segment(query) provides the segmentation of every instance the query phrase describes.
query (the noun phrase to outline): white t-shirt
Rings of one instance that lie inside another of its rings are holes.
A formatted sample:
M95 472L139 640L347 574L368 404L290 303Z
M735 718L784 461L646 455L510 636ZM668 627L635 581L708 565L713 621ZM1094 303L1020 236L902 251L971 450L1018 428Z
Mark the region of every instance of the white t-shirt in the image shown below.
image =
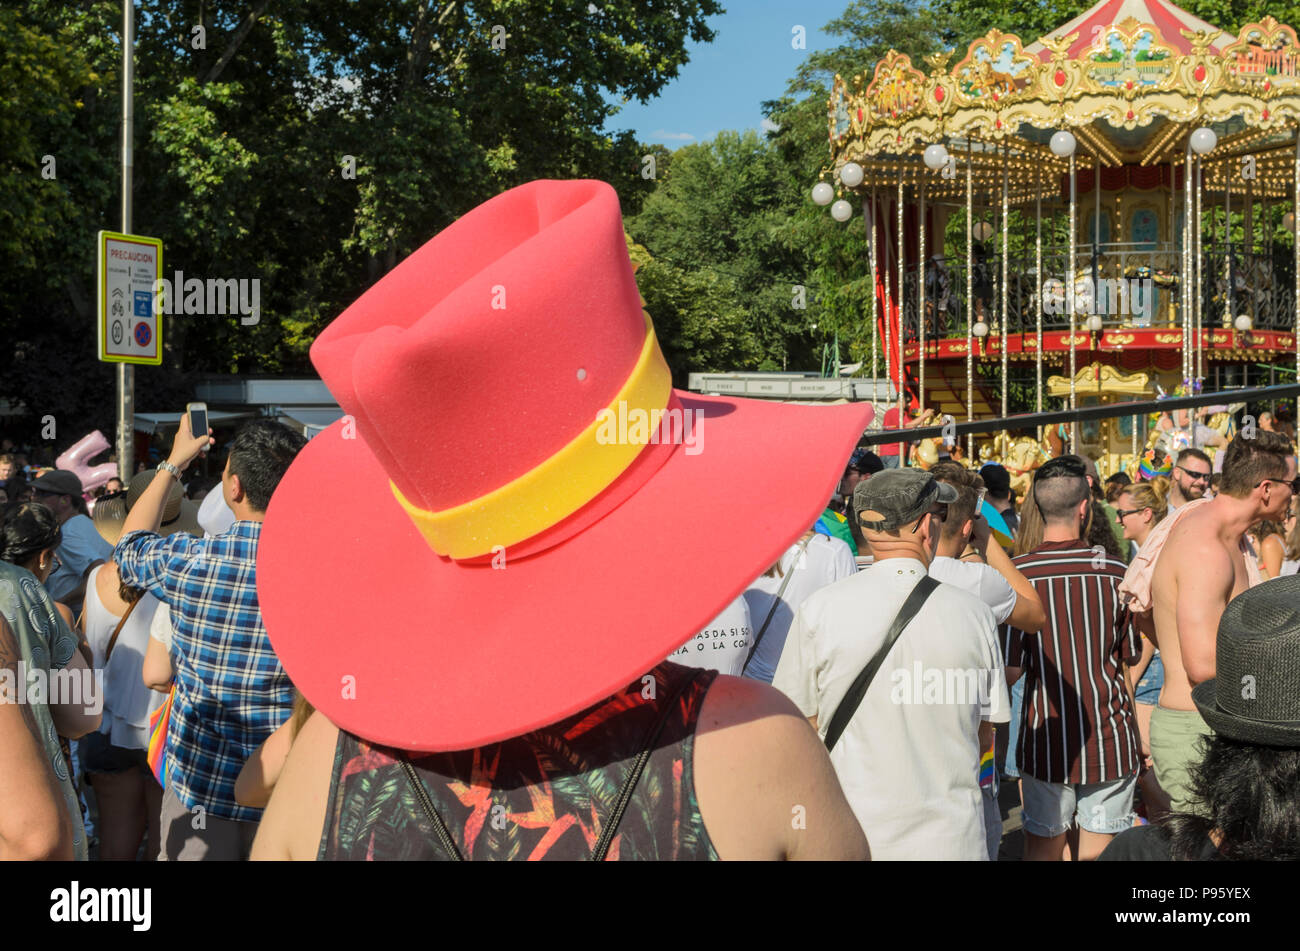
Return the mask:
M980 757L978 730L980 721L1007 722L1010 705L992 611L975 596L952 585L940 584L895 643L831 755L838 778L878 860L988 860L984 811L978 776ZM850 685L874 655L907 596L927 571L918 560L890 558L812 594L798 609L773 684L788 695L806 716L816 716L823 736Z
M149 716L165 702L165 695L146 686L142 679L142 666L153 616L162 603L146 591L122 628L106 666L104 654L120 619L105 607L98 594L96 579L103 566L98 566L91 571L87 581L85 628L86 638L92 649L95 669L104 671L104 705L100 730L116 746L133 749L147 749L149 736Z
M794 543L780 559L780 573L776 576L762 575L744 593L756 636L771 611L771 620L751 659L746 675L771 684L796 610L810 594L827 585L856 573L857 569L852 551L844 541L815 533L800 554L801 541ZM779 605L772 611L776 595L787 575L791 572Z
M1002 624L1009 618L1018 600L1015 591L997 569L987 563L962 561L951 557L941 556L934 559L929 568L929 574L936 580L953 585L973 594L991 608L996 624Z
M750 613L742 594L728 605L717 618L666 659L672 662L702 669L717 670L723 674L739 676L748 656L753 636Z

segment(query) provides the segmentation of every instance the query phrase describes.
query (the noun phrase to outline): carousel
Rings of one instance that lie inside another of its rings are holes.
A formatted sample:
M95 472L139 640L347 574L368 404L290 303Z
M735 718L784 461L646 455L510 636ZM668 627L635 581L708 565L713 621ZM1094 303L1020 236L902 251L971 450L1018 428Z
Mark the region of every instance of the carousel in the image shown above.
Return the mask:
M958 59L954 50L929 57L921 68L894 50L862 74L835 78L827 115L831 160L811 194L840 223L863 216L873 285L869 356L863 334L863 372L890 381L901 411L930 408L966 421L1037 409L1054 396L1062 407L1289 381L1300 368L1300 247L1295 236L1300 194L1300 47L1295 30L1270 18L1243 26L1235 37L1162 0L1107 0L1033 42L994 30L974 41ZM1107 472L1134 468L1143 449L1169 438L1170 421L1142 417L1019 435L1003 432L977 448L969 436L966 453L1032 464L1056 451L1088 451ZM1214 407L1220 429L1229 407Z

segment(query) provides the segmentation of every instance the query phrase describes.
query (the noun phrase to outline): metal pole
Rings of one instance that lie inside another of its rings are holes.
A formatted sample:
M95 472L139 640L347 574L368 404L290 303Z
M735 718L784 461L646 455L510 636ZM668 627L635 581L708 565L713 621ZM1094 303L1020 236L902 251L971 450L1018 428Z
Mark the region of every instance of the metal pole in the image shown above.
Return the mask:
M1296 240L1300 232L1300 189L1300 128L1297 128L1297 135L1293 179L1293 222L1292 226L1293 252L1293 274L1294 280L1293 295L1294 331L1293 335L1296 351L1296 361L1297 381L1300 381L1300 240ZM1296 421L1300 423L1300 395L1296 400Z
M1036 322L1036 409L1041 412L1043 400L1042 359L1043 331L1042 317L1043 313L1043 302L1042 297L1044 282L1042 274L1043 261L1041 200L1042 196L1041 171L1037 171L1036 176L1037 193L1036 205L1035 279L1036 283L1033 298L1035 302Z
M1186 292L1182 297L1182 336L1183 352L1182 356L1183 378L1189 388L1192 374L1191 353L1191 318L1194 307L1193 299L1195 291L1193 237L1195 228L1194 219L1192 151L1189 137L1185 153L1184 176L1184 232L1183 257L1185 264L1182 272L1181 285Z
M1000 332L1002 381L1001 388L1001 412L1004 418L1008 415L1008 382L1009 370L1007 337L1008 329L1008 279L1009 231L1008 168L1005 143L1003 153L1002 203L1001 207L1002 223L1001 312L1002 311ZM1006 431L1003 430L1004 446L1006 445Z
M133 147L133 91L134 0L124 0L122 44L123 68L122 86L121 189L121 229L123 234L131 234L132 225ZM134 468L133 450L134 428L134 369L131 364L119 362L117 366L116 395L117 417L116 446L120 478L126 483L132 477Z
M974 310L973 305L973 258L972 253L973 223L973 146L971 140L967 138L968 152L966 191L966 301L967 323L966 374L966 422L972 422L973 382L973 348L974 344L973 331ZM967 434L967 459L972 462L974 457L973 442L973 434Z
M1194 358L1196 379L1204 379L1203 302L1203 260L1202 219L1203 161L1198 157L1195 163L1196 180L1195 185L1195 224L1193 232L1193 248L1195 256L1195 267L1196 293L1194 307Z
M1077 408L1076 380L1077 362L1076 326L1077 322L1076 294L1077 216L1077 196L1076 163L1075 155L1071 153L1069 160L1069 216L1068 279L1069 347L1069 405L1071 412ZM1077 453L1078 423L1071 422L1071 453Z
M903 352L904 332L903 310L905 294L904 289L905 275L904 214L904 188L902 163L900 158L899 177L897 187L896 212L897 270L897 302L896 309L898 317L896 370L898 379L897 394L898 417L900 429L904 424L904 396L903 392L904 372ZM908 462L905 442L900 442L898 446L900 467L907 467Z
M1231 213L1230 207L1231 199L1231 178L1225 173L1224 179L1225 191L1225 244L1225 266L1224 270L1226 285L1224 300L1225 315L1224 320L1224 327L1231 330L1234 326L1233 301L1234 294L1233 277Z
M918 375L919 397L919 410L924 411L925 407L926 318L926 245L927 231L925 182L923 178L919 183L918 204L918 303L919 345Z
M869 264L871 287L871 340L872 390L873 409L879 400L878 387L878 350L879 332L878 309L878 282L875 215L876 211L875 192L874 186L870 192L869 212L870 220L868 228L869 234ZM864 205L864 214L869 213Z

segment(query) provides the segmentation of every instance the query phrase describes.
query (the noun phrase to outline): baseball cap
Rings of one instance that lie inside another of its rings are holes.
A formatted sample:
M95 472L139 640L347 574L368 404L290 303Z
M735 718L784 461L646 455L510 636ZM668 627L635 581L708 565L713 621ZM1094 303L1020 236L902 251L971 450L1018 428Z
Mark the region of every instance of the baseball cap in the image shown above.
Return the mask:
M864 482L859 482L854 491L854 508L857 513L877 512L885 517L878 520L861 519L861 527L873 531L889 531L914 522L934 505L954 502L959 497L956 489L950 485L937 482L929 472L919 468L886 469Z
M31 485L35 492L57 495L80 496L83 492L81 481L75 473L65 470L52 470L42 475L33 481Z

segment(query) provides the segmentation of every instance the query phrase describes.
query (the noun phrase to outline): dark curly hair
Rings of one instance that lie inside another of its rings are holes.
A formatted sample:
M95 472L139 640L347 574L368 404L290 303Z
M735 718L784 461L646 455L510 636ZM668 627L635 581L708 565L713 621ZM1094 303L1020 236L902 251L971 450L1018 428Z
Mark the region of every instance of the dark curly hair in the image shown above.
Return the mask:
M1205 757L1191 772L1192 801L1203 815L1176 812L1160 821L1169 834L1173 859L1196 860L1211 830L1218 830L1223 838L1218 849L1226 859L1300 861L1300 749L1257 746L1213 734L1204 741Z
M59 546L62 540L61 529L57 518L48 506L33 502L14 502L8 504L0 518L0 560L22 566L39 553Z

